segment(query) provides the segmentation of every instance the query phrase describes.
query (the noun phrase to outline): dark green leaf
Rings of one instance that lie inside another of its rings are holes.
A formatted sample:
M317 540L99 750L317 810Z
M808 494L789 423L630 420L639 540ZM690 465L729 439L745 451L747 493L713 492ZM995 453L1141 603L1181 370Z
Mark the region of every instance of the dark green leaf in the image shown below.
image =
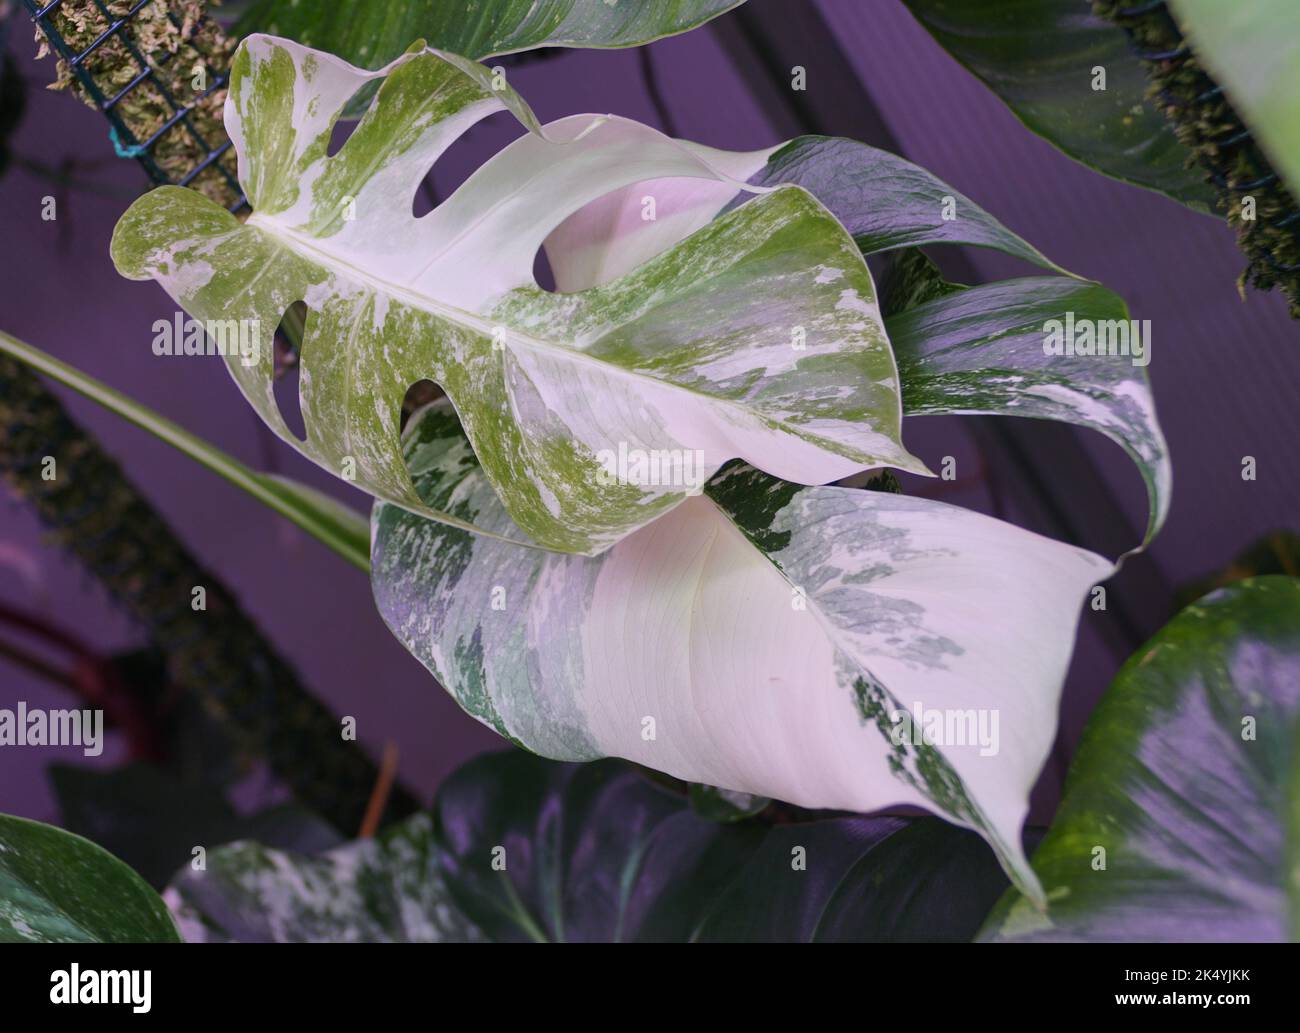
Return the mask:
M49 825L0 814L0 942L179 942L177 930L161 898L131 869L103 849L85 839Z
M847 818L775 827L735 877L697 937L702 940L727 941L908 942L969 941L1008 881L979 838L936 819ZM793 871L791 865L794 852L801 847L807 852L808 871Z
M719 825L692 812L684 801L617 760L580 765L554 763L520 751L480 757L453 775L438 794L436 835L445 853L445 879L456 902L492 939L596 941L771 940L968 940L1008 881L980 837L935 819L843 818L774 827L755 821Z
M718 822L734 822L756 815L767 807L771 802L768 798L719 788L698 783L689 783L688 798L695 813L708 820Z
M1062 807L1033 861L1050 901L1045 915L1015 893L1007 895L990 918L982 935L998 940L1203 941L1300 940L1300 579L1265 575L1217 591L1184 610L1125 665L1091 719L1068 778Z
M912 13L944 48L995 92L1027 127L1053 144L1069 156L1109 176L1158 191L1201 211L1211 211L1215 197L1199 173L1183 166L1189 155L1161 114L1145 100L1147 78L1123 30L1093 15L1087 0L903 0ZM1092 89L1094 69L1105 68L1106 89Z
M376 69L402 54L413 40L423 38L433 47L476 59L541 47L617 48L638 45L689 30L736 6L743 0L656 0L652 3L637 2L611 3L605 0L344 0L257 0L245 11L234 29L239 36L262 31L330 52L360 66Z
M243 842L213 850L205 871L184 870L169 889L187 939L290 942L383 940L614 941L968 940L1008 882L979 836L931 818L840 818L773 827L755 820L718 824L693 812L685 799L620 760L568 765L512 750L482 757L462 767L441 787L432 818L419 814L374 840L358 841L313 858Z

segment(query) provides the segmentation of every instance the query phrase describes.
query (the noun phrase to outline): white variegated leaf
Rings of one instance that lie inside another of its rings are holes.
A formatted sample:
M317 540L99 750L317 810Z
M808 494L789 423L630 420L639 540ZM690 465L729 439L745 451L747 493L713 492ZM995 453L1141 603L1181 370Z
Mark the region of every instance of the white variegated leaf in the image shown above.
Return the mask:
M164 896L187 942L461 942L483 940L481 932L455 905L447 890L432 835L432 819L421 812L375 837L349 842L315 856L244 841L217 847L208 854L204 870L182 869L171 882Z
M545 756L573 760L620 756L687 780L813 807L867 811L898 803L925 806L985 836L1018 886L1038 895L1018 840L1029 793L1054 739L1057 707L1080 606L1089 588L1113 569L1102 558L981 515L932 501L878 492L782 483L739 464L719 473L706 490L595 559L529 551L422 519L391 505L377 505L372 518L372 582L379 610L395 634L469 712L495 730ZM440 404L414 417L405 436L409 462L424 499L507 538L514 530L449 408ZM961 724L931 743L924 735L931 712ZM916 736L895 715L922 707Z
M133 204L114 233L113 258L125 276L157 279L196 319L260 321L260 362L228 356L227 366L263 420L310 458L382 499L434 518L464 525L463 515L429 508L413 490L398 441L399 407L409 385L425 378L440 383L456 407L484 469L523 536L558 552L595 553L683 501L726 461L738 457L787 480L816 485L886 464L925 473L899 442L900 389L870 274L851 236L813 196L798 186L748 189L753 199L719 218L710 218L765 155L728 155L669 139L651 128L613 116L574 116L541 128L521 98L484 68L453 55L421 49L374 73L287 41L252 35L235 56L225 120L239 158L240 179L255 213L243 224L193 191L162 187ZM617 258L579 245L561 281L614 273L598 287L560 294L540 290L531 272L541 243L575 213L628 184L686 179L687 209L637 237L639 250ZM439 154L474 122L500 109L512 111L529 131L488 161L454 194L422 219L410 210L419 183ZM308 305L299 386L307 440L294 439L273 401L271 335L284 310L299 299ZM326 154L333 124L347 101L362 85L383 80L375 101L336 156ZM684 458L672 478L603 477L615 455L640 454Z
M1150 514L1140 548L1147 546L1163 524L1171 499L1172 467L1156 413L1146 366L1152 360L1149 322L1140 354L1051 354L1043 347L1052 325L1089 323L1135 347L1140 324L1132 324L1124 300L1106 287L1070 275L1013 280L967 289L948 284L922 294L926 305L884 297L885 325L899 365L905 415L954 414L1012 415L1055 420L1096 429L1118 443L1137 464L1147 488ZM850 233L865 256L931 245L964 245L993 249L1060 274L1062 270L958 190L905 159L851 139L809 136L797 138L767 153L708 152L709 164L764 189L795 184L814 194ZM679 242L709 220L709 209L726 212L744 197L729 193L729 184L677 181L632 184L586 205L557 228L545 241L548 260L564 290L578 291L607 281ZM905 252L903 293L938 283L938 270L913 252ZM656 197L657 220L648 231L638 213L646 195Z

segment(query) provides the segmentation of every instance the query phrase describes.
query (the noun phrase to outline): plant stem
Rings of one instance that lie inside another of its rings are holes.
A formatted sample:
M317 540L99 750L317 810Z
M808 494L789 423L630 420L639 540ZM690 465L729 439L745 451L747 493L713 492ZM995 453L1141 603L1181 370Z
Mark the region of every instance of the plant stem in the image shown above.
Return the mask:
M243 612L231 591L211 572L204 569L104 451L69 418L60 404L11 354L30 350L4 335L0 353L0 473L17 494L30 502L59 545L73 553L132 617L147 630L164 657L172 680L193 694L226 729L244 755L263 757L299 798L351 836L359 826L379 772L355 742L342 739L340 722L305 690L292 669ZM139 412L122 412L188 452L185 432L139 420ZM389 821L413 810L416 801L399 789L389 797ZM206 590L206 610L194 610L191 592L198 585ZM120 412L110 388L96 399ZM47 357L38 367L55 373L63 365ZM54 460L52 479L43 478L48 458Z
M233 457L152 410L90 376L0 330L0 353L7 353L32 368L73 389L161 439L245 491L307 532L365 572L369 570L369 533L366 518L294 482L257 473Z

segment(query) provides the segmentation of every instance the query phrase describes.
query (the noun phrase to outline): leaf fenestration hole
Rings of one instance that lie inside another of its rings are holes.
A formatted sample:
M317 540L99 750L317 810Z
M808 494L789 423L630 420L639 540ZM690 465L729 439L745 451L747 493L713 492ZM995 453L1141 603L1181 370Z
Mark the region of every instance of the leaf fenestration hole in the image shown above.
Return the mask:
M427 379L423 379L410 385L407 390L403 400L400 412L399 431L404 429L411 415L415 412L444 395L443 391L434 381Z
M299 391L299 374L302 344L307 313L305 302L296 301L286 310L277 328L274 339L274 368L273 391L278 411L291 432L301 441L306 441L305 423L301 410Z
M330 140L326 152L327 157L333 157L339 152L355 130L378 89L374 81L364 85L354 92L332 127Z
M450 197L470 176L508 144L526 132L514 115L507 111L498 111L488 115L470 127L447 146L425 176L412 199L412 214L416 219L426 216L440 203Z
M538 249L534 262L533 274L538 286L543 290L552 293L556 292L555 280L544 246Z

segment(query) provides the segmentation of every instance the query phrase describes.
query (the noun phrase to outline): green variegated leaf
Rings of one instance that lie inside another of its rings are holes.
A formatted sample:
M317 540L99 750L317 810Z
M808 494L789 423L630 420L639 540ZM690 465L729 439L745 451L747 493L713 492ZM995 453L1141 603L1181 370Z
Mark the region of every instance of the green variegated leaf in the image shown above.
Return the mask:
M521 98L485 69L456 56L419 50L372 74L290 42L255 35L244 41L234 61L226 119L253 214L244 225L194 191L162 187L132 205L114 233L113 258L125 276L157 279L196 319L258 321L263 340L259 358L228 355L227 366L264 421L305 455L382 499L457 526L472 524L459 513L425 505L412 487L398 441L398 412L408 386L425 378L441 384L460 414L484 470L514 521L510 534L558 551L595 553L683 501L726 461L738 456L784 479L819 484L885 464L926 472L899 442L900 404L896 371L865 262L847 232L807 191L791 186L764 192L720 218L690 226L688 236L612 281L574 293L552 294L537 288L532 272L536 251L552 230L590 201L635 182L678 177L737 188L764 155L731 155L668 139L648 127L615 117L577 116L540 128ZM531 130L480 168L455 194L423 219L411 216L411 199L431 163L470 123L506 108ZM289 304L307 302L299 395L308 437L300 443L281 420L273 395L271 333ZM364 83L383 79L376 101L335 157L326 155L332 125L345 101ZM624 455L664 456L671 472L662 476L626 475Z
M0 814L0 942L116 943L135 942L179 942L179 936L163 902L142 878L106 850L81 837L46 824Z
M812 192L853 236L864 255L891 252L892 296L883 298L886 326L899 364L905 414L974 413L1052 419L1097 429L1114 440L1136 461L1148 490L1149 516L1143 546L1157 533L1169 508L1172 471L1145 370L1151 356L1149 327L1133 326L1122 298L1098 284L1069 277L1014 280L969 289L944 283L932 263L914 249L922 245L959 244L992 248L1059 273L1060 269L972 201L926 171L887 152L847 139L803 136L779 148L751 175L750 184L771 187L793 183ZM546 241L548 259L563 290L580 290L616 277L680 241L731 199L728 184L678 180L636 184L593 202L566 220ZM1122 353L1117 339L1113 354L1049 353L1044 347L1054 320L1070 327L1102 328L1124 332L1123 343L1132 353L1140 331L1145 334L1142 355ZM639 218L639 201L648 192L658 198L658 219L650 224ZM730 167L741 170L746 155L734 155Z
M945 280L936 263L920 248L910 247L895 251L889 258L881 284L881 308L886 320L926 302L968 289L967 285L951 283Z
M982 934L985 939L1024 941L1227 942L1300 941L1300 578L1272 575L1248 579L1215 591L1183 610L1127 662L1092 715L1066 781L1061 808L1032 861L1050 899L1045 913L1011 891L991 914Z
M925 806L984 835L1018 885L1037 895L1018 843L1029 791L1053 740L1057 703L1082 598L1112 567L1099 557L980 515L924 499L844 488L799 488L738 465L715 477L707 489L595 559L530 552L416 517L396 506L378 505L372 517L372 581L379 610L394 633L470 713L501 734L550 758L577 760L618 755L689 781L814 807L865 811L897 803ZM513 528L447 405L425 409L406 429L407 460L430 507L459 503L468 520L508 538ZM954 725L934 743L931 711Z
M235 30L240 37L256 31L276 34L331 53L364 67L376 68L401 54L413 38L424 38L436 47L477 59L541 47L612 48L634 46L690 30L743 1L739 0L468 0L272 0L255 0L241 15Z
M1144 327L1132 321L1126 306L1116 294L1097 284L1063 277L1020 279L961 289L937 289L938 295L887 317L886 324L899 364L906 415L964 413L1020 416L1055 420L1096 429L1119 444L1137 464L1148 490L1149 514L1143 545L1148 544L1165 520L1171 496L1172 466L1156 415L1146 365L1151 359L1149 324ZM1059 354L1044 347L1047 327L1054 323L1062 331L1088 323L1109 333L1121 332L1131 351L1141 338L1143 354Z
M208 851L205 870L183 869L175 878L165 894L187 942L460 942L483 939L481 933L449 899L431 836L432 818L421 812L375 838L357 840L316 856L272 849L253 842L236 843Z
M1167 516L1172 491L1172 466L1154 408L1154 399L1146 372L1152 345L1149 324L1135 324L1120 297L1098 284L1066 278L1031 278L971 287L945 282L934 263L917 248L897 252L882 284L881 305L900 368L906 415L963 413L1018 416L1057 420L1096 429L1118 443L1138 465L1148 492L1148 521L1141 548L1149 544ZM1061 330L1086 323L1124 337L1131 353L1139 343L1141 354L1067 354L1049 347L1048 326Z
M971 200L929 172L893 154L850 139L808 136L793 139L771 154L764 166L752 177L751 183L758 186L799 185L814 194L851 233L864 254L874 254L904 247L937 244L960 244L991 248L1057 272L1066 272Z

